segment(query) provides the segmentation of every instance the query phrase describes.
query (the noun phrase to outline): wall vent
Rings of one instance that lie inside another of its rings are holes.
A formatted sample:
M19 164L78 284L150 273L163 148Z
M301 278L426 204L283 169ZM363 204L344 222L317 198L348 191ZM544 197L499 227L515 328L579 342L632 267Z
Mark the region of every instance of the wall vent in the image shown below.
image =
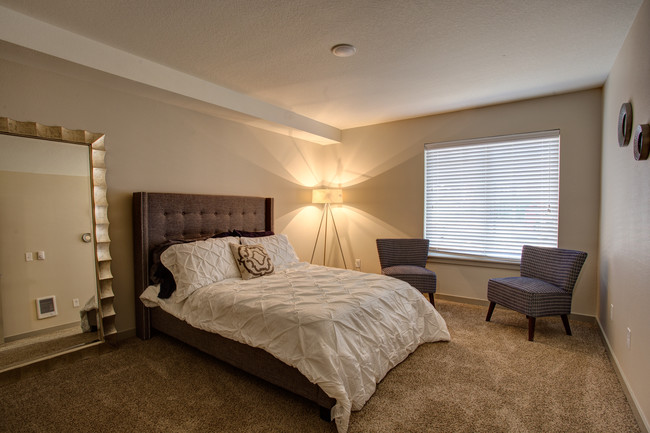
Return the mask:
M37 315L38 319L42 319L55 316L58 314L56 303L56 299L54 295L49 296L38 298L36 300Z

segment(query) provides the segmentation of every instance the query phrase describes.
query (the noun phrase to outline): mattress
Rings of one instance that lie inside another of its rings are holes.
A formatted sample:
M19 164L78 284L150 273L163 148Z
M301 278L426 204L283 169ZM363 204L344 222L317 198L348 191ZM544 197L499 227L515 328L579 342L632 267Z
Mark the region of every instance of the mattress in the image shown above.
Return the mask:
M157 306L196 327L265 350L285 363L294 367L336 401L331 413L339 433L347 431L351 411L361 409L388 371L402 361L422 343L450 340L450 336L444 319L421 293L405 282L386 276L307 264L300 261L270 275L248 280L233 278L201 287L180 303L158 299L156 286L151 286L140 296L148 307Z

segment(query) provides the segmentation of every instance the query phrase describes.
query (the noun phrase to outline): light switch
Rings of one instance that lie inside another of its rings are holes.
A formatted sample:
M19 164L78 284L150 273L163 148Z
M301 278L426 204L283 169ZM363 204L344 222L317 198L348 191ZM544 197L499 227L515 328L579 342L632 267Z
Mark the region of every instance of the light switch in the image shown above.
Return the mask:
M33 261L33 253L31 252L26 252L25 255L25 261L29 262L32 261Z
M40 260L45 260L45 252L43 251L38 251L37 254L37 259Z

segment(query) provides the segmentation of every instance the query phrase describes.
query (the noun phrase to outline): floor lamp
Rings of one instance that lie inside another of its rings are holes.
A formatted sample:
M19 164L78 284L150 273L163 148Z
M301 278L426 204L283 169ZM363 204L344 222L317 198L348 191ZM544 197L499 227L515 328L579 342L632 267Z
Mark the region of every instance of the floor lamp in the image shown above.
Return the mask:
M314 189L312 193L312 203L317 204L324 204L321 220L319 227L310 262L312 264L321 230L323 227L323 221L325 222L324 229L323 265L325 265L327 244L327 238L328 220L330 215L341 255L346 270L347 267L334 217L331 208L331 203L342 203L342 189Z

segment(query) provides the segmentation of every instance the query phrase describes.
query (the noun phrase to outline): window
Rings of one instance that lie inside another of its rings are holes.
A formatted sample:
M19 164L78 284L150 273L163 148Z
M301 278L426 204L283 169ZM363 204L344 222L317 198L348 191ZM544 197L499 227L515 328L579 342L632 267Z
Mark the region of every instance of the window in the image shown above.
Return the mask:
M425 236L430 242L430 252L438 256L492 261L519 262L522 244L557 247L559 186L559 152L560 136L558 130L543 132L430 144L425 144Z

